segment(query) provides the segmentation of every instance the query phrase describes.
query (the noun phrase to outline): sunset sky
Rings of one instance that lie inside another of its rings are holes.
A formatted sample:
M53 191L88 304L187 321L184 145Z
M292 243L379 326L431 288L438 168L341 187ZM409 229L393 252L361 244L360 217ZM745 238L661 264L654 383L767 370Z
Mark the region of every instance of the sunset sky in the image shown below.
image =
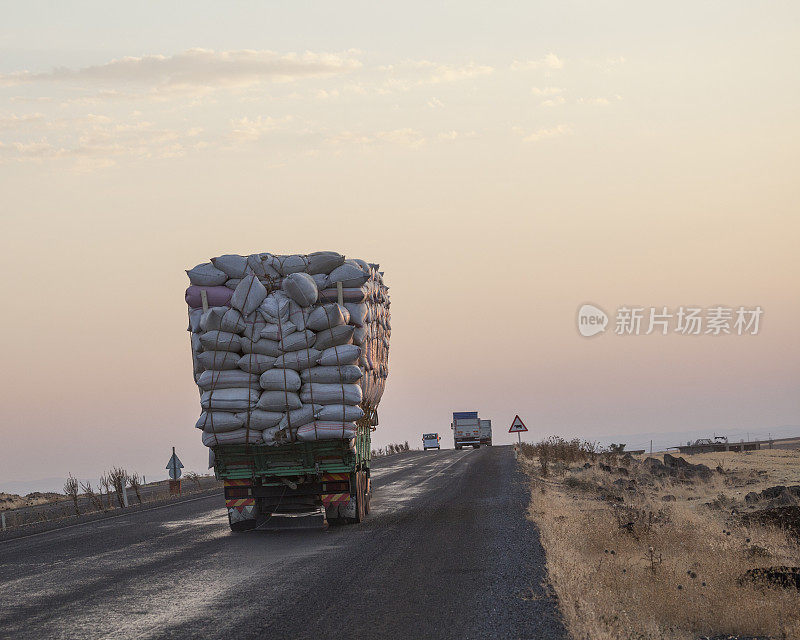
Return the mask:
M526 421L530 441L551 434L591 438L621 434L638 446L644 433L697 431L698 435L800 427L800 252L800 73L800 5L795 2L492 2L340 2L105 2L3 2L0 26L0 263L3 269L0 484L66 475L93 478L114 464L161 478L173 445L188 468L203 471L207 453L194 426L200 403L192 378L184 295L187 268L222 253L338 251L382 264L393 297L390 372L375 444L407 440L417 446L422 432L438 431L451 447L450 412L474 409L495 422L495 441L512 442L508 427L516 413ZM593 302L613 316L619 307L763 307L759 334L754 335L658 335L581 337L576 328L577 308Z

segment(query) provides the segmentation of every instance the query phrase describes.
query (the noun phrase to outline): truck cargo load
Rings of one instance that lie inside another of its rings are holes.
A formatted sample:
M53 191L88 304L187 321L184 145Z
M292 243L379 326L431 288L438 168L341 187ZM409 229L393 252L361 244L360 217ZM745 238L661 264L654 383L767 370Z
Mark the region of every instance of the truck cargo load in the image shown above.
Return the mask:
M327 251L308 254L276 255L268 253L218 256L187 271L191 283L184 296L188 306L194 376L200 395L200 416L195 425L202 433L202 443L210 448L216 476L224 481L230 526L237 530L264 527L279 516L318 512L326 514L328 519L358 521L368 512L371 432L378 423L377 411L388 374L388 351L391 332L388 289L378 265Z

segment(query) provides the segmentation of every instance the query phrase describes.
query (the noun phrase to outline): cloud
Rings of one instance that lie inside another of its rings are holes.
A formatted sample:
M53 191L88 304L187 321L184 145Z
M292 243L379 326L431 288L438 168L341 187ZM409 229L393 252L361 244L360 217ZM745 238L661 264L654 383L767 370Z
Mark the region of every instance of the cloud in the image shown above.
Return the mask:
M411 60L395 65L382 66L377 69L387 75L384 90L409 90L415 86L440 84L456 82L476 77L488 75L494 72L493 67L472 62L460 65L442 64L427 60Z
M603 71L608 72L621 65L627 62L626 58L623 56L617 56L615 57L608 57L603 59L591 60L587 63Z
M473 138L477 136L476 132L471 130L469 131L462 131L450 130L452 131L443 132L439 133L437 137L439 141L452 141L461 138Z
M32 124L39 124L45 122L45 115L38 113L37 113L19 115L13 114L6 116L0 115L0 131L5 130L14 130L22 126Z
M596 97L594 98L579 98L577 102L580 104L589 104L596 105L605 106L610 104L610 100L606 98L602 97ZM621 97L617 96L617 99L621 99Z
M16 141L5 144L0 149L0 158L15 161L39 161L56 158L68 158L92 161L83 164L87 167L107 166L119 158L168 158L182 156L190 149L203 147L206 143L198 138L202 131L196 127L185 130L164 128L145 121L118 123L105 116L90 114L82 118L56 120L46 123L46 127L55 132L54 137L43 137L36 140Z
M326 90L324 89L320 89L316 92L315 96L319 99L327 100L328 99L338 98L340 96L340 92L335 89Z
M569 135L573 133L572 129L568 125L561 124L550 128L541 128L527 135L523 135L523 142L534 142L546 139ZM516 128L517 133L521 131Z
M555 54L550 52L542 58L535 60L520 61L516 60L511 63L511 70L544 69L555 70L562 69L564 65L564 61Z
M427 101L427 106L431 108L442 108L445 106L443 102L437 98L435 97L434 97Z
M546 107L552 107L561 105L565 102L565 98L559 95L553 98L542 101L539 105Z
M281 54L266 50L248 50L216 51L204 49L192 49L173 55L149 55L116 59L103 64L73 69L61 67L45 72L22 71L0 76L0 86L59 83L111 87L116 85L137 86L163 92L250 86L266 82L277 82L347 73L360 67L361 63L353 51L342 54L318 53L309 52Z
M548 86L543 88L533 87L531 89L531 94L539 96L551 96L561 94L563 91L563 89L559 87L552 87Z
M332 145L342 145L373 146L382 143L392 144L409 148L418 148L422 146L426 143L426 139L421 132L410 128L399 129L384 131L380 131L370 134L366 134L349 131L345 131L327 138L325 141Z
M292 120L292 116L288 116L281 118L277 118L260 116L252 119L246 117L238 120L231 121L232 127L231 135L236 140L240 142L251 142L257 140L268 133L272 132L279 129Z

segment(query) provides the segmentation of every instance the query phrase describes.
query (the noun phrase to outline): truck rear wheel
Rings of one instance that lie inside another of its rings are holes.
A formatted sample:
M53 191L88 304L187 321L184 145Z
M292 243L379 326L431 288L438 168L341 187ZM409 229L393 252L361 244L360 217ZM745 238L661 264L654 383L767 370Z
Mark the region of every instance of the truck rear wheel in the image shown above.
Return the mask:
M455 448L457 450L461 450L462 448L462 446L460 445L456 445Z
M355 491L352 498L356 500L355 516L349 519L351 523L356 524L360 523L364 520L365 514L365 501L364 496L365 492L364 481L364 473L359 471L356 475Z

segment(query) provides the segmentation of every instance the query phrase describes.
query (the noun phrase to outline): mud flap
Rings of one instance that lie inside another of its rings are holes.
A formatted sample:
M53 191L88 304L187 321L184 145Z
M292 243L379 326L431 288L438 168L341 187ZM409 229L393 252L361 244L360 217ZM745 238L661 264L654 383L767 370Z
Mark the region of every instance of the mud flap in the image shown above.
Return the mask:
M357 501L355 497L356 496L352 496L347 504L339 506L339 518L357 518Z
M247 505L249 506L233 507L228 508L229 520L231 524L234 524L248 520L254 520L256 517L256 509L255 505Z

